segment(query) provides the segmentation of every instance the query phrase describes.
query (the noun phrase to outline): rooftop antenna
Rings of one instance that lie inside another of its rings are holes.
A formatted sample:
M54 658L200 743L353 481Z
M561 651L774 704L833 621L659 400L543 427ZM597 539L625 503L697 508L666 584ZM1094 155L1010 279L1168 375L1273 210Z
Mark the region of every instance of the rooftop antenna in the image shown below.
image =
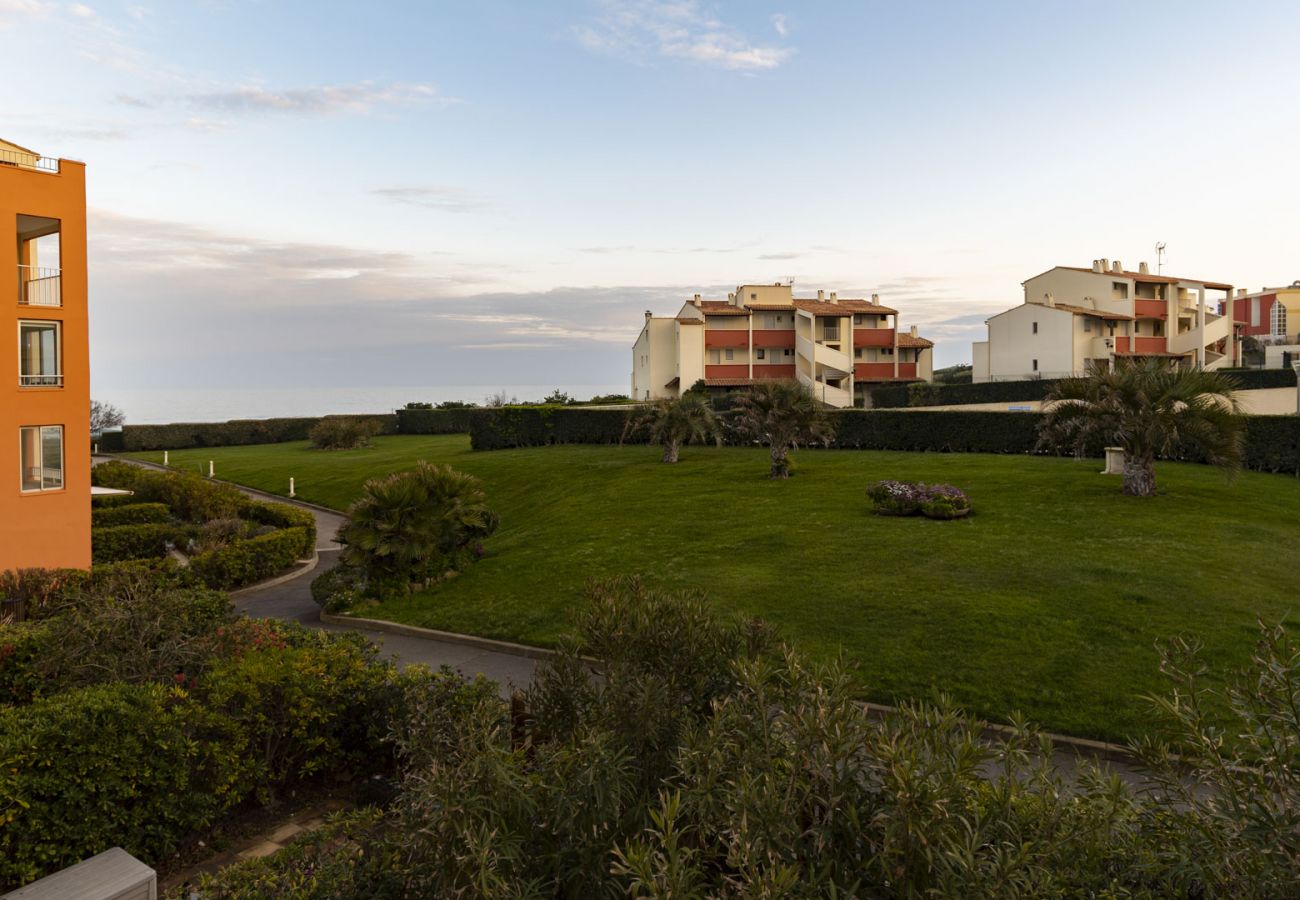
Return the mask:
M1157 265L1157 273L1162 275L1163 258L1166 248L1166 242L1157 242L1155 248L1157 255L1158 264Z
M785 279L787 286L793 287L795 280L793 276L787 276Z

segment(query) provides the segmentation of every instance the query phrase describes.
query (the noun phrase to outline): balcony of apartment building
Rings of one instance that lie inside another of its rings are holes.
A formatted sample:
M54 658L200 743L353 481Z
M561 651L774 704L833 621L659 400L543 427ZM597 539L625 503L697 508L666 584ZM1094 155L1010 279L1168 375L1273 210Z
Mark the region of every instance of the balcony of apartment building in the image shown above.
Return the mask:
M753 354L753 377L757 379L794 379L797 372L793 346L793 331L790 331L790 347L757 347L758 340L756 332Z
M856 380L869 381L892 380L895 376L895 350L892 339L889 346L855 346L853 356L853 375Z
M18 248L17 291L19 305L29 307L58 308L62 306L62 293L60 259L60 223L58 219L28 215L19 215L17 225Z
M704 375L705 379L726 378L749 378L750 353L743 347L715 347L706 349L705 356ZM746 336L746 332L741 332L742 336Z
M59 388L63 387L62 358L62 323L57 321L36 321L20 320L19 325L19 388Z
M850 329L846 316L808 316L801 316L797 325L796 348L799 354L811 361L815 372L825 371L831 378L846 377L852 373L852 362L848 349Z
M891 324L887 315L867 314L854 314L853 319L853 347L893 347L895 343L895 327Z

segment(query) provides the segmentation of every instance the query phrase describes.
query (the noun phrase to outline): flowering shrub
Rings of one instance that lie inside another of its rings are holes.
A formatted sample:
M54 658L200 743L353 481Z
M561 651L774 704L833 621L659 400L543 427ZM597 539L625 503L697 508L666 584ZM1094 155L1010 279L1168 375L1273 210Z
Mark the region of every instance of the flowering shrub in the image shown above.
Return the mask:
M873 502L875 512L882 515L908 516L920 513L932 519L954 519L968 514L971 508L970 500L963 491L951 485L930 485L892 480L883 480L867 487L867 495Z

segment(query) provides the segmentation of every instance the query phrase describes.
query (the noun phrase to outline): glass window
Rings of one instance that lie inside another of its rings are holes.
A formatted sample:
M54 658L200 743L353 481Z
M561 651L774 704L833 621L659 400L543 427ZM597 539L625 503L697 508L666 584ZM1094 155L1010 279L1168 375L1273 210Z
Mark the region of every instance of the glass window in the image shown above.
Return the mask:
M731 349L725 349L725 360L732 360L734 357L734 351Z
M21 491L57 490L63 488L63 426L36 426L20 428L20 441Z
M19 325L20 386L62 386L62 379L60 364L60 326L58 322L22 321Z
M1037 335L1038 331L1038 322L1034 321L1032 324L1032 333Z
M756 354L757 359L761 360L765 359L765 349L757 349Z
M1092 332L1093 328L1093 321L1091 317L1085 316L1083 318L1083 332Z

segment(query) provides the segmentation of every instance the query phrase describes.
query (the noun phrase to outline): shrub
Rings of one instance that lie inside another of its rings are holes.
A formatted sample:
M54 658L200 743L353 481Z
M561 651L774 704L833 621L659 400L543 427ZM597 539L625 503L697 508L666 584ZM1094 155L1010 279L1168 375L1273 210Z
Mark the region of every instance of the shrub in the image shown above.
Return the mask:
M164 523L142 524L92 528L92 559L96 564L167 556L167 544L174 530L172 525Z
M45 607L60 597L71 581L84 577L84 573L79 570L59 569L23 568L15 570L0 571L0 621L9 616L19 620L40 617Z
M464 404L453 406L443 403L437 409L427 408L408 408L397 411L398 431L402 434L445 434L466 433L470 432L470 419L469 410L475 409L472 404Z
M92 527L106 527L133 524L147 524L168 522L171 518L170 510L165 504L159 503L140 503L113 507L92 509Z
M222 722L194 702L182 689L154 684L102 684L39 699L27 706L0 709L0 759L5 763L0 781L0 889L13 888L114 846L155 864L173 851L182 837L209 824L242 796L236 784L241 749Z
M42 672L42 667L52 649L50 628L44 622L27 622L14 624L0 623L0 706L26 704L45 692L46 680ZM0 808L0 824L4 821L3 812Z
M867 487L867 496L873 501L875 513L883 515L906 516L920 513L931 519L953 519L962 517L969 513L971 506L969 499L960 489L950 485L931 485L891 480L883 480Z
M337 613L352 607L367 593L365 572L360 567L346 565L337 565L313 579L310 588L313 599L326 613Z
M190 568L198 578L211 588L223 590L235 589L276 575L291 567L300 559L306 536L302 528L288 528L245 540L238 540L222 548L197 554L190 561Z
M315 515L308 509L295 505L257 500L245 497L239 511L240 517L251 521L281 529L301 528L304 535L303 543L299 551L300 558L310 558L315 552L317 537Z
M371 420L347 417L326 417L312 427L309 433L309 440L314 448L326 450L341 450L357 449L368 446L372 437L379 433L380 428L379 424Z
M175 517L188 522L202 523L212 519L236 517L244 501L242 493L233 485L206 479L193 472L160 472L146 469L119 461L112 461L92 468L92 478L95 484L134 491L137 502L161 503L167 506Z
M235 420L219 423L180 423L164 425L127 425L118 433L105 434L101 440L101 448L106 452L129 452L272 443L307 440L310 429L322 419L321 418L280 418L256 420ZM373 414L362 417L378 423L383 434L396 433L397 418L390 414Z
M960 518L968 514L972 508L969 499L962 490L950 485L931 485L926 488L926 496L921 505L921 511L927 518L943 520Z

